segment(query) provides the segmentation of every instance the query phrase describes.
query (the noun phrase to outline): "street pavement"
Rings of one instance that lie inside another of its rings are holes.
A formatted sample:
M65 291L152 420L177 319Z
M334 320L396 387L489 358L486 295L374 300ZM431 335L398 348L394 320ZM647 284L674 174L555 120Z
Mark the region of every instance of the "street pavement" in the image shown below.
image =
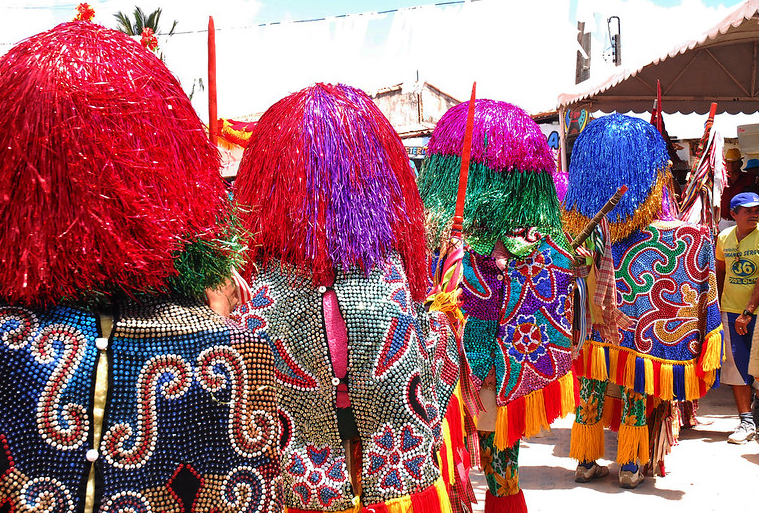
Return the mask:
M759 489L759 443L754 441L741 445L728 444L726 440L738 423L730 386L723 386L710 392L701 400L697 415L704 423L692 429L682 430L679 443L665 459L666 476L646 477L645 481L634 490L625 490L619 486L617 476L619 466L615 463L617 439L616 433L605 430L606 458L598 462L609 466L610 475L586 484L574 483L575 461L569 458L570 431L574 419L573 415L555 422L550 432L522 441L519 457L520 481L530 513L584 511L590 513L671 513L684 512L699 513L737 511L757 511L757 493ZM474 508L475 513L482 513L487 486L483 474L473 470L471 476L479 502Z

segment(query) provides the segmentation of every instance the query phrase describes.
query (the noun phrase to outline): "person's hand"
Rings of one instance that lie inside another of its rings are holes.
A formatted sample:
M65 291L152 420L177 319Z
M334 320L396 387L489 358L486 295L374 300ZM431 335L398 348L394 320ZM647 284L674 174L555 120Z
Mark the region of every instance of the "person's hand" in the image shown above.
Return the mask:
M747 329L748 325L751 320L751 316L743 315L745 314L740 314L736 319L734 323L735 331L740 335L746 335L748 330Z

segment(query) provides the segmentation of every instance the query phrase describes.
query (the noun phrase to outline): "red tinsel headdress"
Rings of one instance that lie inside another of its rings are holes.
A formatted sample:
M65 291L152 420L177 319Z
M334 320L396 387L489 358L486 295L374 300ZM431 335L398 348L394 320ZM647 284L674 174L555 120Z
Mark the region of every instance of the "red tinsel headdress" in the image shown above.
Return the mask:
M345 85L316 84L279 101L267 111L256 126L240 166L236 183L236 200L251 207L249 215L240 217L243 224L256 238L255 258L262 264L273 257L289 263L318 280L337 269L360 268L367 272L393 250L397 250L403 259L413 295L417 300L424 297L426 281L423 209L412 169L402 143L389 122L364 92Z
M122 33L86 22L69 22L21 42L0 59L0 206L0 298L15 303L42 305L85 298L88 293L137 292L164 289L168 277L175 275L174 258L191 236L213 237L226 205L225 189L218 175L219 155L207 140L203 125L174 76L159 59Z

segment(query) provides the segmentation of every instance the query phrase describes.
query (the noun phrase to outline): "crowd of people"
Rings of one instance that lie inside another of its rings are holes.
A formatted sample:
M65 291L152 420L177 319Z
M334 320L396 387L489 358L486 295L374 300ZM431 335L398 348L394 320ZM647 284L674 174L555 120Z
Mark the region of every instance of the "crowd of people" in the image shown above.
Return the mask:
M759 375L759 344L752 344L759 298L759 196L756 189L759 161L728 150L729 181L721 214L735 221L714 239L710 229L678 220L666 143L653 124L617 113L591 121L574 143L565 190L555 184L556 158L537 125L522 108L505 102L474 98L449 110L435 127L419 177L411 168L400 138L367 94L351 86L318 83L281 99L265 112L252 134L231 191L219 176L219 157L189 100L165 64L124 34L79 20L28 38L0 58L0 214L0 442L0 504L13 511L78 512L471 512L474 495L468 472L478 466L487 478L486 512L527 512L518 469L519 440L535 435L558 418L574 414L570 452L580 484L604 477L604 427L619 431L616 457L620 487L637 488L647 475L659 474L680 428L694 423L698 400L721 382L732 386L741 424L727 441L740 444L756 437L754 377ZM628 189L602 220L595 216L622 185Z

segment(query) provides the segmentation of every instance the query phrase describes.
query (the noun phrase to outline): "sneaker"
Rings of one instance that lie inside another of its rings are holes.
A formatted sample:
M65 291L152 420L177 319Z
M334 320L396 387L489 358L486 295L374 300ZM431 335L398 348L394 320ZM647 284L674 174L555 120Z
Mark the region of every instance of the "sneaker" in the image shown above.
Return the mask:
M734 444L742 444L753 439L755 435L756 427L748 423L742 422L736 429L728 438L727 441Z
M637 487L644 479L644 475L641 471L639 465L634 472L620 469L619 474L619 482L621 487L627 489L633 489Z
M752 415L755 425L755 426L759 426L759 391L755 391L755 394L753 398L752 405Z
M587 467L582 464L578 464L575 477L575 481L579 483L586 483L594 479L603 477L609 474L608 467L599 465L593 461L592 467Z

